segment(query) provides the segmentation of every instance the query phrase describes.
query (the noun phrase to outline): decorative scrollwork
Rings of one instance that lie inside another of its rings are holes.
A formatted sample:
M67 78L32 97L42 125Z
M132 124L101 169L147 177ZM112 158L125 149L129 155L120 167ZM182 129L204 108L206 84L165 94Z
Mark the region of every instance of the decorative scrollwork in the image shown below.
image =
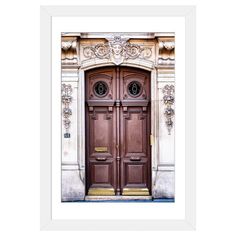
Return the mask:
M63 111L62 109L62 114L64 118L63 121L64 127L65 129L64 138L70 138L69 127L70 129L71 123L71 122L69 118L72 114L72 111L69 106L72 102L72 95L71 97L72 91L72 86L69 84L62 84L61 95L61 100L64 106Z
M171 134L171 130L173 127L173 122L172 118L174 117L175 112L173 108L171 106L174 104L175 100L174 93L175 95L175 90L174 85L165 85L162 91L164 95L163 97L163 101L166 106L165 111L164 109L164 114L166 118L166 123L169 135Z
M141 53L142 57L142 58L146 59L151 57L152 53L152 52L151 48L146 47L144 48L143 48Z
M101 44L101 43L94 46L88 46L83 49L83 53L85 57L90 59L93 58L106 59L110 59L117 65L121 64L124 60L131 59L135 59L139 57L146 59L151 57L152 53L152 52L151 48L145 47L141 47L140 45L127 42L128 39L122 39L121 36L116 36L112 39L111 39L106 43Z
M142 50L140 46L139 45L127 43L125 47L125 57L128 58L134 59L138 57L141 53Z
M83 51L85 57L90 58L92 58L96 57L102 59L106 59L110 57L110 49L108 45L106 44L98 44L93 47L85 47Z
M105 58L109 58L110 50L109 46L105 44L104 45L102 44L97 44L94 49L94 52L97 57L101 59Z

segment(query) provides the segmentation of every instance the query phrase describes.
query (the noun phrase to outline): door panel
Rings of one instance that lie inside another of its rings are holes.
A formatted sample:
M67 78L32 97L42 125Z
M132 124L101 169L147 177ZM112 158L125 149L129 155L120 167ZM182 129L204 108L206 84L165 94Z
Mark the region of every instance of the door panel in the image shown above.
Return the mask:
M147 182L147 161L145 160L141 160L137 162L138 161L133 161L129 159L125 159L123 160L124 170L124 174L123 172L124 178L124 184L123 188L126 187L147 187L146 180Z
M126 111L122 112L123 119L121 123L121 159L121 163L122 175L121 173L122 182L121 180L122 189L131 187L142 188L146 188L148 192L149 186L148 172L150 159L149 146L149 125L148 127L149 119L148 112L146 111L144 112L142 107L128 107Z
M109 160L103 161L97 161L97 159L93 159L89 161L89 162L91 173L91 187L97 187L95 186L104 187L113 187L111 183L113 182L113 177L112 173L114 168L113 167L113 161L108 159Z
M114 112L109 112L107 108L105 107L94 107L93 111L89 113L90 133L90 143L89 147L91 155L96 157L96 156L101 154L100 151L104 155L112 157L113 155L113 128L115 124L114 121ZM107 150L101 150L101 147L105 148Z
M113 138L114 134L115 120L114 121L115 114L114 116L115 111L109 111L107 107L102 107L93 107L93 110L89 112L88 116L89 122L89 133L87 133L88 137L89 143L87 150L89 150L88 154L88 169L90 173L87 177L91 188L98 187L109 187L115 189L115 155L113 146L114 142Z
M150 169L151 163L149 138L150 132L150 74L144 70L122 67L110 67L92 70L86 73L86 151L86 185L88 195L149 195L151 190L150 181L151 183Z
M123 117L122 128L123 132L122 143L124 154L123 152L124 157L129 157L133 155L136 156L147 156L147 152L146 154L147 148L147 114L143 112L141 107L129 107L126 112L122 112Z

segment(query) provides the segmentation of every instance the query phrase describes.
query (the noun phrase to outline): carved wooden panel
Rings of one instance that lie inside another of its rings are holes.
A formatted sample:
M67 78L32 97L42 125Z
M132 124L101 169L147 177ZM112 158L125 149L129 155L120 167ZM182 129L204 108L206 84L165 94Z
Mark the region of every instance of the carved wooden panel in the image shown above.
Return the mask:
M86 94L86 100L114 100L116 96L115 86L115 72L114 68L107 68L106 70L102 69L97 69L95 72L94 70L87 73L87 77L86 81L88 90ZM98 92L102 90L103 85L105 86L106 90L106 91L103 95L102 91L101 94Z
M142 71L138 71L137 69L131 68L125 68L121 70L121 74L120 76L122 77L121 82L120 92L121 96L121 100L150 100L150 75L148 72Z
M142 107L128 107L126 111L122 111L123 119L121 123L121 157L122 180L121 182L122 188L137 187L135 188L143 187L149 188L150 184L150 147L149 140L148 138L150 134L150 125L149 106L147 111L144 112Z
M91 112L89 112L89 119L90 135L89 133L90 139L89 152L91 156L95 156L100 155L100 152L95 150L97 146L98 147L105 147L107 148L106 155L108 155L112 156L113 154L113 141L114 115L115 111L111 112L109 112L107 107L94 107L94 110Z
M128 159L123 159L123 188L133 188L131 187L140 188L146 188L150 187L148 186L147 165L147 160L144 159L139 161L134 162Z
M88 168L88 175L87 175L89 187L94 187L98 186L103 187L113 187L115 190L115 160L114 137L116 136L115 123L115 110L111 111L106 107L102 107L98 106L94 107L93 111L88 112L87 121L88 127L87 132L87 146Z
M89 162L90 177L90 183L91 183L90 187L113 187L114 189L113 183L114 185L114 173L113 175L114 169L113 160L108 159L105 161L98 161L95 159L90 159Z

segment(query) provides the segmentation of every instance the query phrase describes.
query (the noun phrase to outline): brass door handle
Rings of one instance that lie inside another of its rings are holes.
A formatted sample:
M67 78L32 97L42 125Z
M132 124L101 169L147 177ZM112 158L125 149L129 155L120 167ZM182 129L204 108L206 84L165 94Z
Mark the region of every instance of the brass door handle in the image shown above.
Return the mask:
M108 159L105 157L96 157L95 159L98 161L106 161Z
M140 161L142 159L139 157L130 157L130 161Z

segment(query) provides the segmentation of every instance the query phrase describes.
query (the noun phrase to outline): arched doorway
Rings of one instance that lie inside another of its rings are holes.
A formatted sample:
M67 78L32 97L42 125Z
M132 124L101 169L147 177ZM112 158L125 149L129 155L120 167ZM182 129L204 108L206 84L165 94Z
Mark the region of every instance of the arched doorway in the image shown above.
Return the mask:
M86 127L85 131L86 139L86 195L101 196L121 195L132 196L144 196L151 195L151 148L149 139L151 132L151 105L150 72L140 69L128 67L114 66L109 66L86 71L85 78L85 87Z

